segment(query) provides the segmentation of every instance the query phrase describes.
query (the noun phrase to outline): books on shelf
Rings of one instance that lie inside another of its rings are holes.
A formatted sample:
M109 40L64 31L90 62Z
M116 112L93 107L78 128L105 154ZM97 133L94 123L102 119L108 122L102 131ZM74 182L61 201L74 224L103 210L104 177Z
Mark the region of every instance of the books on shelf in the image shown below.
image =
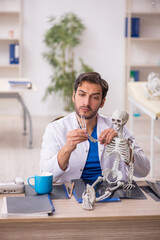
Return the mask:
M24 81L20 80L8 80L8 84L10 88L18 88L22 89L20 88L31 89L32 87L32 82L28 80L22 80Z
M130 74L131 81L135 81L135 82L139 81L139 70L132 70L131 69Z
M131 37L139 37L140 35L140 18L131 18ZM125 37L129 36L128 35L128 19L126 16L125 21Z
M135 82L139 81L139 77L140 73L139 75L139 70L131 70L130 73L130 81ZM140 117L141 116L141 112L140 111L137 107L133 106L133 116L136 117Z
M10 64L19 64L19 44L10 44L9 49L9 60Z
M29 196L23 197L3 197L3 201L2 212L1 211L2 216L43 216L52 215L55 210L50 197L48 194L44 194L46 195Z

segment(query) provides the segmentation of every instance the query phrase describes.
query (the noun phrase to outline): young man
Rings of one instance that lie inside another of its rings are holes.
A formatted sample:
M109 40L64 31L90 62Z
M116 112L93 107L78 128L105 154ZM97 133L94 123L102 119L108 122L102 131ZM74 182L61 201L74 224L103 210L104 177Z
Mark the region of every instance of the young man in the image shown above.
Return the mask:
M113 137L118 136L112 125L111 118L98 114L98 110L104 106L108 89L108 85L106 81L102 79L100 75L95 72L81 74L76 80L73 95L73 100L75 107L75 112L74 112L59 120L50 123L47 127L43 138L41 154L41 160L40 165L41 171L45 171L52 172L53 174L54 181L69 182L73 179L80 179L78 178L96 180L98 176L100 176L102 172L105 168L112 168L114 158L111 154L106 160L104 157L105 148L108 143L110 143ZM140 147L135 143L134 154L134 175L137 177L144 177L149 173L150 167L149 161ZM119 169L123 175L123 180L128 180L126 170L128 167L125 162L121 159ZM130 139L135 142L135 140L125 126L123 132L125 138ZM93 142L88 138L88 134L100 141ZM85 120L85 129L81 128L84 124L84 118Z

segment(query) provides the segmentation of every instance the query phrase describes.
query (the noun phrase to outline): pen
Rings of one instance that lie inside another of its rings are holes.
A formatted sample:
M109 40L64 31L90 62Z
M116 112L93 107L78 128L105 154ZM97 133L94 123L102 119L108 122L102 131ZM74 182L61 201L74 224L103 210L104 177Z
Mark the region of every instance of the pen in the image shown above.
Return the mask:
M74 185L74 181L71 186L70 195L69 193L69 197L70 199L73 193Z

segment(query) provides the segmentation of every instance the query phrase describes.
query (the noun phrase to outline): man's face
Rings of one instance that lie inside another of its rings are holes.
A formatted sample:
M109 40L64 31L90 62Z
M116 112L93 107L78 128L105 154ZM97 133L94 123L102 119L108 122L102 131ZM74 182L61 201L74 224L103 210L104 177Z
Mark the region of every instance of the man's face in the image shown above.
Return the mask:
M78 116L84 116L86 120L87 119L90 119L97 115L99 108L103 107L105 100L104 98L102 101L102 89L100 85L84 81L81 86L78 87L76 93L74 91L73 96L73 101L75 106L75 110Z

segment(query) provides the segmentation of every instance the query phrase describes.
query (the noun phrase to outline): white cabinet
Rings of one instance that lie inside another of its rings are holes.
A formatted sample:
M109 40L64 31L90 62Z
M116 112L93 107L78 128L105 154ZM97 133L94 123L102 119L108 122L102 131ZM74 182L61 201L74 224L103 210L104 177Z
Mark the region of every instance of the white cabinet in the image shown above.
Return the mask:
M22 0L0 0L0 78L19 77L21 77L22 54L22 52L21 46L22 48L21 40L22 42L21 35L21 28L22 30L21 23L22 2ZM19 63L17 64L13 64L15 63L10 64L10 47L11 43L12 45L17 44L18 44L18 49L17 53L19 57Z
M126 17L128 20L127 32L128 32L126 39L126 83L134 79L130 77L132 76L131 71L138 72L139 74L139 81L147 81L147 77L150 72L155 72L160 74L160 0L126 0ZM131 23L133 18L139 18L139 37L131 37L132 30L131 27Z

